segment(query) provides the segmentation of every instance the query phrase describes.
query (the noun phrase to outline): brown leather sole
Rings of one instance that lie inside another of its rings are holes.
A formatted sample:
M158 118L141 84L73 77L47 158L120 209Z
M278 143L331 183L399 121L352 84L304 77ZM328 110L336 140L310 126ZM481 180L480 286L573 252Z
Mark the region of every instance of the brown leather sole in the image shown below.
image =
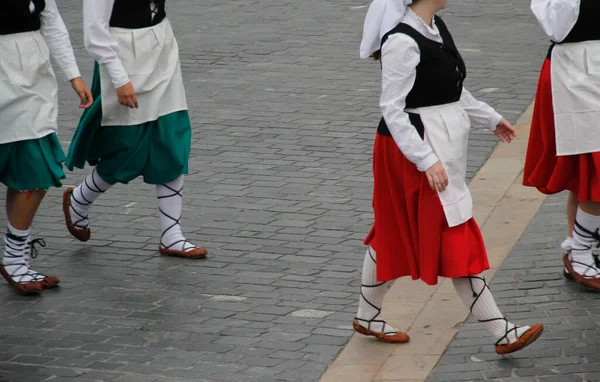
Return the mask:
M183 258L192 259L196 259L205 258L209 252L204 248L198 247L194 249L189 251L179 250L174 250L166 248L167 247L159 246L159 252L164 256L169 256Z
M410 337L406 333L400 332L393 335L387 335L382 332L374 332L366 328L361 325L355 320L353 323L353 327L355 331L363 335L368 336L372 336L384 342L389 343L407 343L410 341Z
M41 292L44 288L43 283L38 281L26 283L19 283L13 280L13 279L7 272L2 264L0 264L0 273L13 288L19 292L25 294L33 294Z
M500 345L496 345L496 350L497 354L503 355L513 353L523 349L532 343L540 337L544 330L544 326L539 323L533 326L520 337L518 339L516 342L510 344Z
M563 270L563 274L564 278L571 281L575 281L573 277L570 273L565 270Z
M89 227L82 229L76 228L72 221L70 213L71 201L71 195L75 187L69 187L63 194L63 211L65 219L65 223L68 230L70 234L81 242L85 242L89 240L91 236L91 232Z
M51 289L57 287L61 280L56 276L49 276L40 282L43 284L44 289Z
M600 291L600 278L591 278L585 277L574 271L572 265L572 261L568 258L568 254L563 255L563 260L565 267L574 281L583 286L592 290Z

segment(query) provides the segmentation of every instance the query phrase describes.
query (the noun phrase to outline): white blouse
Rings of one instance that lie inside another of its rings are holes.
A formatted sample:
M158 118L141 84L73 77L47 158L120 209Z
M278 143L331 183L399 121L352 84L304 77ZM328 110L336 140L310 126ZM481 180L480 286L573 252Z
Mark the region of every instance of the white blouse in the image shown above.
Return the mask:
M418 45L411 37L399 33L390 36L382 48L382 92L380 100L380 106L384 118L392 136L402 153L422 171L426 171L439 160L430 145L422 140L416 129L411 123L408 115L405 111L407 96L413 87L416 79L416 68L420 61L420 53ZM469 91L463 88L460 105L467 113L472 126L487 128L494 130L502 118L494 109L485 103L476 100ZM435 23L430 27L409 8L403 22L409 25L429 39L442 44L443 40Z
M566 38L578 20L581 0L532 0L531 5L531 9L546 34L555 42L561 42Z
M115 0L83 0L84 30L84 44L86 49L93 58L107 69L114 87L118 88L130 82L129 76L122 64L118 54L118 44L112 37L109 30L110 22ZM150 6L153 10L156 6L153 1Z
M44 10L40 15L41 23L41 27L40 32L49 48L51 54L64 78L68 81L81 76L72 47L68 31L61 17L55 0L46 0L46 6ZM35 6L31 1L30 6L30 10L35 12Z

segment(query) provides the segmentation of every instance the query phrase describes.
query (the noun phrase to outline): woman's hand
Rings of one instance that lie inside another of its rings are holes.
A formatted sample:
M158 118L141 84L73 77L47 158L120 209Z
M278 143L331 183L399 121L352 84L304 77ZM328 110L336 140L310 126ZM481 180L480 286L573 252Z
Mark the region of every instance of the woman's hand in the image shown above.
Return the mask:
M516 132L513 126L506 120L505 121L504 117L496 127L494 132L498 137L501 142L510 143L516 136Z
M435 164L425 171L430 187L434 190L441 192L445 190L448 185L448 177L444 168L440 161L435 163Z
M80 76L71 80L72 87L76 93L79 97L81 102L80 103L79 108L89 108L93 103L93 98L90 90Z
M138 108L138 103L135 91L131 82L130 82L116 89L116 93L120 104L127 107L132 108Z

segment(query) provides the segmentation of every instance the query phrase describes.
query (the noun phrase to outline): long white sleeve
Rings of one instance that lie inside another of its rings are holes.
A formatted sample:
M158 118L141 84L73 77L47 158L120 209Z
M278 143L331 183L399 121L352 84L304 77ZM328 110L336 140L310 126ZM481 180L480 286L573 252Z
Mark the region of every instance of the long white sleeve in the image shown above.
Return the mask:
M51 54L64 78L68 81L81 76L72 47L68 31L61 17L55 0L46 0L46 6L44 10L40 15L41 23L41 33L49 48Z
M411 123L408 115L405 111L406 97L413 87L416 79L416 68L420 61L420 53L417 43L411 38L403 34L395 34L390 36L382 48L382 92L380 100L380 105L384 119L394 140L405 157L415 164L420 171L425 171L439 160L430 145L420 137L415 127Z
M85 47L89 54L101 65L107 70L115 88L118 88L130 82L128 74L123 66L118 54L118 44L112 37L109 30L110 20L115 0L83 0L84 29L84 41Z
M502 119L502 116L496 112L493 108L486 103L476 100L469 91L463 88L460 101L460 106L466 111L472 126L480 128L487 128L493 131Z
M581 0L532 0L531 5L531 9L546 34L555 42L561 42L566 38L578 20L580 8Z

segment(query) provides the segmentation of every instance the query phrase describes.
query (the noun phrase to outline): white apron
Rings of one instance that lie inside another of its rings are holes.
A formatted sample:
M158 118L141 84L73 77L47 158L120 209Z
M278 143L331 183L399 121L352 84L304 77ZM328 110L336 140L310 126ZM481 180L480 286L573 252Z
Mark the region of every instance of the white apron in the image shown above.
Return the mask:
M551 78L556 138L556 148L558 156L574 155L600 151L600 41L590 41L588 42L560 44L554 47L551 59Z
M57 131L58 101L57 96L58 86L54 72L50 63L49 49L40 31L15 34L0 35L0 144L40 138Z
M467 150L470 128L470 121L464 109L457 102L443 105L413 109L406 109L406 112L419 114L424 126L424 141L429 143L446 171L449 181L448 187L442 192L438 193L449 227L457 226L466 222L471 219L473 215L472 198L466 182Z
M187 104L180 65L178 45L169 22L166 18L159 24L150 28L136 29L110 28L110 33L119 45L119 56L123 65L129 76L135 90L139 106L136 110L119 104L114 86L106 69L101 64L101 84L103 117L101 126L125 126L136 125L156 120L161 116L187 109Z

